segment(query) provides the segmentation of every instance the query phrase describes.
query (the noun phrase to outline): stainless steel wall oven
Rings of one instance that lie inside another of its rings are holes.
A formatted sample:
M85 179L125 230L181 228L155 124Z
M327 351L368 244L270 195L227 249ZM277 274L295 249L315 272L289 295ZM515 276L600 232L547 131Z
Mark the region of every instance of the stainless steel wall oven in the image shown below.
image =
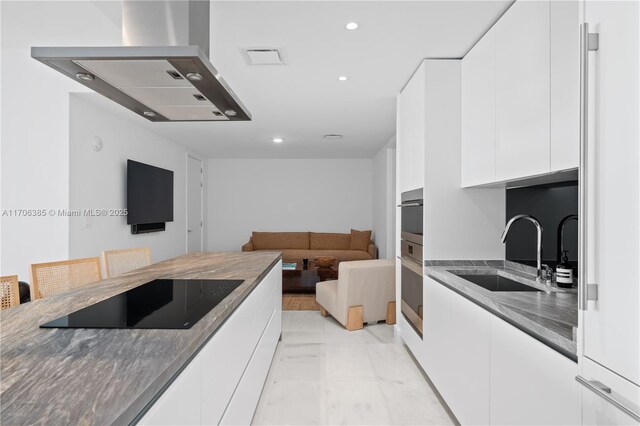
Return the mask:
M422 338L423 274L423 189L401 193L401 202L399 206L401 210L401 310L403 315Z

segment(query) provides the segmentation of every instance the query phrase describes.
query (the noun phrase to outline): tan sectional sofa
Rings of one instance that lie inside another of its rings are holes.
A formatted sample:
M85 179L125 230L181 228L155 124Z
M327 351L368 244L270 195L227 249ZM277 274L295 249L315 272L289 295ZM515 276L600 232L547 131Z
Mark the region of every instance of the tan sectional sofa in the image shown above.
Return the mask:
M281 251L284 262L297 262L303 259L312 259L317 256L334 256L340 261L376 259L378 254L377 247L370 239L363 244L361 240L363 234L359 231L352 231L357 234L302 232L253 232L249 242L242 246L242 251ZM352 235L354 235L354 241L352 245Z

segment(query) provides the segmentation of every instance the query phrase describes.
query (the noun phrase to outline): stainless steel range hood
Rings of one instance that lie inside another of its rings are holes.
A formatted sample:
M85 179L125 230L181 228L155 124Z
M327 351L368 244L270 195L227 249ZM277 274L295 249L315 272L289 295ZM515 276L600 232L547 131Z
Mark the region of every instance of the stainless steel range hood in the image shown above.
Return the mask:
M209 0L123 0L123 46L109 47L32 47L30 56L153 122L180 121L251 121L251 115L208 60L209 46Z

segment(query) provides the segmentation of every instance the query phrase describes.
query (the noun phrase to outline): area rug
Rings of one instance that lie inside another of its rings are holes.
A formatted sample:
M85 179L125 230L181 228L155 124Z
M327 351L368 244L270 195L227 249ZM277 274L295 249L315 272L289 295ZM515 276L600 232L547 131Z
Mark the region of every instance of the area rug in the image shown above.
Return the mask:
M315 294L283 294L283 298L282 309L286 311L287 310L293 311L296 310L320 310L320 305L316 301Z

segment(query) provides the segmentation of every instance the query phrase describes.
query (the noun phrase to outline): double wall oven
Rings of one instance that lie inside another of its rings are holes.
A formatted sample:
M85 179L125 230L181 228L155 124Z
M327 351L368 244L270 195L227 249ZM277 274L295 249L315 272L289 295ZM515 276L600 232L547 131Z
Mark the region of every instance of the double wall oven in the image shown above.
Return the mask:
M418 334L422 337L423 299L423 189L412 190L401 194L401 202L399 206L401 211L401 312Z

